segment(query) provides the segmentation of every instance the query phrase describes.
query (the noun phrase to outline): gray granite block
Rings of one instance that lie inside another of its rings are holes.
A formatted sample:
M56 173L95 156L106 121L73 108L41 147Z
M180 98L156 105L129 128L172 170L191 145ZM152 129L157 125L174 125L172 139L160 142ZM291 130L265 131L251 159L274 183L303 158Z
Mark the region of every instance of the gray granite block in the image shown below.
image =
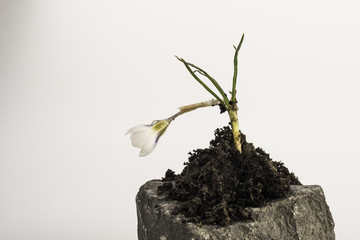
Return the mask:
M138 240L236 240L244 239L253 240L265 240L270 239L283 240L331 240L335 239L334 224L329 208L325 200L325 196L321 187L317 185L292 185L288 197L271 202L265 206L257 208L247 208L255 221L241 222L237 222L225 227L214 225L207 225L199 226L193 223L183 223L186 218L182 215L172 215L172 210L177 206L178 202L165 200L164 197L157 194L157 188L162 182L158 180L152 180L143 185L140 189L136 198L138 221Z

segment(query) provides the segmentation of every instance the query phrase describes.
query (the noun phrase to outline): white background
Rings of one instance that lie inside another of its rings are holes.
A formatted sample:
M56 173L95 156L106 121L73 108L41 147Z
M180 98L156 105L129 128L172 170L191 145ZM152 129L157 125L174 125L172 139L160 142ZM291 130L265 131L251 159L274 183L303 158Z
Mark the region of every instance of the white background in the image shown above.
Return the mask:
M0 1L0 239L8 240L51 239L137 239L135 197L139 187L150 179L160 179L169 167L179 173L191 149L207 147L215 129L228 123L226 114L220 115L217 108L201 109L178 118L170 126L153 153L145 158L138 158L138 149L133 148L125 132L132 126L168 117L180 106L210 99L210 95L190 76L182 64L175 59L175 54L204 68L227 90L231 89L233 46L245 32L245 40L239 55L239 68L238 91L240 127L249 140L269 153L274 160L281 161L300 178L303 184L318 184L322 186L335 221L337 239L359 239L359 133L359 87L360 25L359 8L354 1L278 1L180 1L162 0L102 1Z

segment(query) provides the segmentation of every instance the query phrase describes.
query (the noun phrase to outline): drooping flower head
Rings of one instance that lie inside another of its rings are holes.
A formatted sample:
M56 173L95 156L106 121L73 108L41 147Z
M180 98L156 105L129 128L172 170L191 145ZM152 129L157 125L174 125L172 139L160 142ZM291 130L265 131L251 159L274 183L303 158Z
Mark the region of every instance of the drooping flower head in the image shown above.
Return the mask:
M171 123L172 119L165 119L163 120L157 120L152 122L152 124L148 125L139 125L132 128L128 130L129 131L125 134L130 134L130 138L133 146L141 149L139 154L140 158L148 155L153 151L156 146L158 142L160 137L163 135L170 123Z
M177 57L185 66L190 73L215 99L190 105L183 106L179 108L179 112L167 119L159 121L155 121L150 125L140 125L132 128L125 134L131 134L130 138L133 146L141 149L139 155L140 156L147 156L153 151L157 144L159 139L166 130L169 125L176 117L199 108L219 105L222 112L227 110L232 127L234 142L239 152L242 153L241 140L241 133L239 129L239 125L237 111L238 110L236 96L236 86L238 65L238 61L237 59L240 48L244 39L244 33L239 43L235 48L234 63L233 86L232 84L231 98L229 99L217 81L207 73L207 72L193 64L185 61L184 59ZM216 94L197 74L197 73L207 78L214 86L220 94Z
M205 107L216 106L221 103L217 100L213 99L211 100L197 103L180 107L179 112L166 119L153 121L150 125L139 125L132 128L128 130L126 134L130 134L130 138L133 146L141 149L139 155L141 157L149 155L153 151L157 144L160 138L164 133L172 121L179 116L185 113L192 111L196 109Z

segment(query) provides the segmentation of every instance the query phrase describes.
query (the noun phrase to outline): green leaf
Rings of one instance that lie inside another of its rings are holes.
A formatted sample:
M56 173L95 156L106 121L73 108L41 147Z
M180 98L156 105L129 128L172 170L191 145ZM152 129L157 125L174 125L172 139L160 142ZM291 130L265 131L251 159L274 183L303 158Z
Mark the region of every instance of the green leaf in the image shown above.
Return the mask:
M234 102L236 101L236 84L237 80L238 64L238 53L240 49L244 39L244 34L243 34L239 43L237 47L234 46L235 50L234 61L234 72L233 77L232 94L231 101Z
M223 90L214 78L213 78L206 72L200 68L193 64L187 62L183 59L176 56L179 61L183 62L185 66L190 73L203 87L219 101L220 101L223 106L227 109L225 110L229 110L230 105L227 97ZM202 75L208 78L213 84L217 89L223 98L224 99L222 99L207 86L196 74L196 72L198 72ZM194 72L191 68L191 67L196 69Z

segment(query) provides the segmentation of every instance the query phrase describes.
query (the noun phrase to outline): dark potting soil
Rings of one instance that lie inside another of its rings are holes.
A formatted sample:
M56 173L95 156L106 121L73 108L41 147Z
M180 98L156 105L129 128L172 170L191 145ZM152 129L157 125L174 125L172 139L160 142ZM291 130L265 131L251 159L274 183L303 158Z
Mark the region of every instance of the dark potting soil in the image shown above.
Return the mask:
M160 194L165 194L168 199L173 200L178 200L180 204L173 214L183 213L191 222L199 224L215 224L224 226L236 221L251 220L251 215L244 209L247 207L259 207L274 199L285 197L290 185L300 185L298 178L285 167L283 163L272 160L266 152L260 148L255 148L252 143L246 142L246 135L241 135L242 150L242 154L237 150L233 141L232 130L228 127L215 130L215 139L210 142L210 147L205 149L198 149L190 153L189 161L184 164L185 166L181 174L176 174L171 170L167 171L163 180L163 185L158 188Z

